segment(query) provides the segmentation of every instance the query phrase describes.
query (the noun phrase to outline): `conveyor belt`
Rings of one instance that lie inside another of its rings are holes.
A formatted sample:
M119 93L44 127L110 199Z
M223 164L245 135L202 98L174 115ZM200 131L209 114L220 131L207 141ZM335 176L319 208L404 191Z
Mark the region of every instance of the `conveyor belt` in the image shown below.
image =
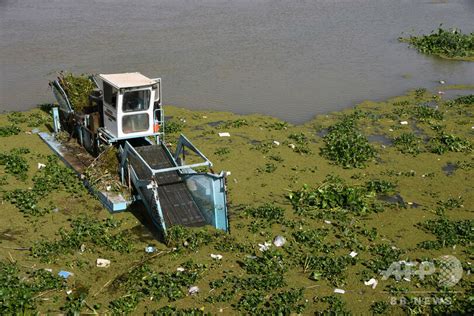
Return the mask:
M203 226L207 224L202 214L191 195L186 185L176 171L155 174L154 178L158 185L158 194L165 222L168 228L173 225L194 226ZM150 166L152 169L158 169L174 167L169 157L166 153L164 148L160 145L149 145L151 146L135 147L137 151ZM147 174L138 166L136 162L133 166L139 176Z

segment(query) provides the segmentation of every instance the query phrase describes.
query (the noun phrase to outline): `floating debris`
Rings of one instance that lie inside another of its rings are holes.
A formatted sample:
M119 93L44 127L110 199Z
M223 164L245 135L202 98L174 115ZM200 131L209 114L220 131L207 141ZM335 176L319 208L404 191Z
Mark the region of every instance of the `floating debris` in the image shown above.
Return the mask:
M61 270L58 274L58 276L63 277L61 278L67 279L68 277L73 275L73 273L68 271Z
M152 246L148 246L145 248L145 252L148 253L152 253L156 251L156 248Z
M408 121L401 121L400 124L403 125L408 125Z
M184 272L185 270L186 269L182 267L178 267L176 270L179 272Z
M269 249L271 245L271 244L272 243L266 242L262 244L258 244L259 248L259 250L263 252L269 250Z
M341 289L337 289L337 287L334 291L334 293L343 294L345 294L345 290Z
M210 254L211 258L218 260L220 260L224 257L222 255L218 254L211 254L213 253Z
M37 168L38 170L43 168L47 166L46 165L42 163L38 163Z
M219 137L230 137L230 133L226 132L220 132L222 133L218 133Z
M286 239L282 236L279 235L274 238L273 243L276 247L281 247L286 243Z
M373 288L371 289L375 289L378 283L378 281L376 279L372 278L368 281L364 281L364 283L366 286L370 286Z
M188 291L189 296L190 295L194 295L198 293L199 293L200 290L198 286L191 286Z
M274 142L273 140L273 144L277 146L281 145L280 144L280 142L279 142L275 140Z
M111 261L107 259L98 258L96 261L96 266L102 268L106 268L110 266Z
M357 252L353 251L348 255L351 256L353 258L357 256L359 254Z

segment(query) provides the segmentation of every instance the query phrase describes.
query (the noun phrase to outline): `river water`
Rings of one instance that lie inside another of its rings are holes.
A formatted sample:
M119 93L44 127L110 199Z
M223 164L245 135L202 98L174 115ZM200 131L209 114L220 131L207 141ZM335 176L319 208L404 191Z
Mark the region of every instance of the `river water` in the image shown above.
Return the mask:
M52 100L47 83L61 69L82 73L108 73L138 71L150 76L163 78L164 103L196 109L228 110L239 113L265 113L295 123L306 121L315 115L345 108L365 99L377 100L404 93L407 89L417 87L433 88L443 79L449 84L474 83L474 63L448 61L421 55L396 39L404 33L429 33L443 23L443 27L460 27L465 33L474 31L474 0L181 0L0 0L0 110L22 110Z

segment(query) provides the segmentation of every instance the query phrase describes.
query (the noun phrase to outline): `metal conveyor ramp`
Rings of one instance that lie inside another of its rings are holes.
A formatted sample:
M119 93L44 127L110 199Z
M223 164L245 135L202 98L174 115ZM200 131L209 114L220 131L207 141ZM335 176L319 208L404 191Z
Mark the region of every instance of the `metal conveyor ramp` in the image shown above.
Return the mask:
M182 134L174 155L161 143L135 147L126 142L122 149L124 153L122 161L122 179L126 183L124 174L128 176L137 192L139 197L144 203L156 226L161 227L166 234L166 229L174 225L193 227L208 225L227 231L228 227L226 201L225 178L223 172L219 175L194 171L193 168L200 166L212 167L210 161L195 148ZM185 147L199 154L206 162L186 166L183 161L177 158L183 153Z

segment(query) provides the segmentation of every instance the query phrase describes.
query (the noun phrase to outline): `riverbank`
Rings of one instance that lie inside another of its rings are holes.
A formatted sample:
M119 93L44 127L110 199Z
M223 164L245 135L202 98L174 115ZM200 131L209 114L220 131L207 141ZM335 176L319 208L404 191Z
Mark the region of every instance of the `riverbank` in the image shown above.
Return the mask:
M366 101L348 110L318 116L302 125L293 125L265 115L239 115L225 112L195 111L169 106L165 108L168 124L167 142L173 144L181 131L213 161L215 170L231 171L228 177L231 233L225 236L210 229L174 230L168 245L159 243L141 223L143 217L138 210L114 215L121 224L106 220L112 216L79 185L56 182L59 178L71 180L63 166L47 159L52 154L33 129L47 130L49 119L40 120L39 127L30 126L33 118L45 116L40 110L0 116L0 126L8 126L14 121L19 130L17 134L1 138L0 150L2 154L1 179L3 221L0 225L1 280L14 265L20 279L3 282L4 301L20 305L24 293L41 313L80 310L84 312L149 312L170 305L180 309L196 308L205 313L220 314L293 312L307 314L324 310L341 312L403 314L411 308L426 312L450 313L467 309L471 266L468 249L472 244L473 174L474 104L470 98L448 101L421 89L381 102ZM346 168L320 155L321 150L331 144L326 137L344 117L352 119L361 138L367 138L376 155L367 157L364 168ZM379 271L388 269L394 261L432 262L438 266L439 258L446 255L456 257L463 264L464 276L455 284L443 283L438 272L421 279L414 274L399 282L392 276L383 281ZM65 282L43 276L32 277L32 272L42 268L52 269L54 276L62 269L74 273ZM44 196L14 195L15 190L31 191L45 186ZM286 243L281 249L270 244L277 235L284 236ZM109 268L95 267L98 257L112 260ZM50 179L38 163L53 167ZM12 168L22 157L28 167ZM375 288L363 284L373 278L378 282ZM266 242L270 242L269 251L263 252L258 249ZM19 284L38 284L45 280L41 286L19 288ZM200 289L194 296L187 293L192 285ZM157 247L153 254L144 253L147 246ZM422 302L440 300L452 303L426 304ZM218 132L228 132L231 137L220 137ZM223 259L213 259L210 254L221 254Z

